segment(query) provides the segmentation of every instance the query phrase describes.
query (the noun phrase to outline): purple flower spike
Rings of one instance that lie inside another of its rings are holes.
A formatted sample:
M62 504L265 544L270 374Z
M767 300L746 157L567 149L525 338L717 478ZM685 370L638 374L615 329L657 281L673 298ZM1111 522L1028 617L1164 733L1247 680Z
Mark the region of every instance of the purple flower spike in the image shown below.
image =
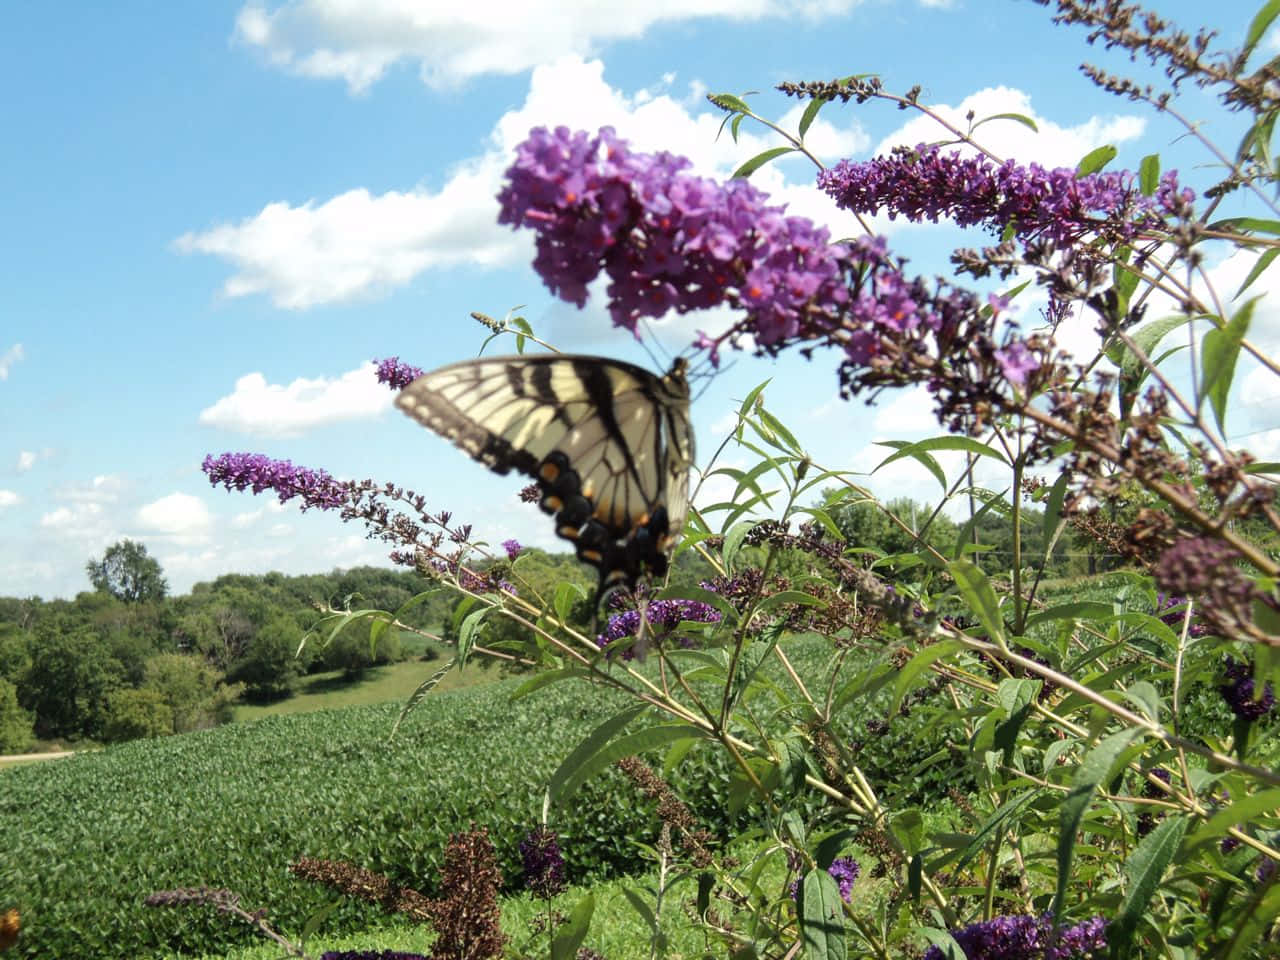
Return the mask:
M962 157L958 151L943 155L941 147L921 144L914 148L897 147L889 156L856 163L847 160L818 175L818 185L836 200L838 207L864 214L886 211L892 220L900 216L913 221L951 219L960 226L981 225L998 232L1011 223L1018 238L1043 237L1059 245L1071 245L1087 234L1103 228L1126 242L1147 226L1162 226L1164 215L1186 213L1195 195L1178 188L1176 171L1166 172L1154 197L1143 197L1136 189L1132 172L1101 172L1079 177L1067 167L1048 170L1035 163L1025 166L1009 161L998 166L984 155Z
M543 825L538 825L519 844L523 862L526 887L540 897L549 898L563 891L566 887L564 860L559 850L557 833Z
M1275 697L1271 683L1267 682L1260 697L1255 696L1255 684L1252 665L1247 662L1239 662L1232 658L1227 658L1224 673L1225 683L1219 687L1221 695L1236 716L1249 720L1258 720L1267 715L1275 705Z
M420 368L401 362L397 356L380 360L373 360L377 365L376 375L378 382L388 385L391 389L400 390L422 375L424 371Z
M521 552L523 548L518 540L513 538L503 541L501 545L507 555L508 559L514 561Z
M221 484L227 488L242 491L248 489L257 494L269 489L274 491L282 503L296 497L302 498L302 510L312 507L320 509L343 509L350 501L348 488L324 471L297 467L287 460L275 460L262 454L228 452L216 457L208 455L203 462L202 469L214 486Z
M1071 927L1054 930L1051 915L999 916L950 932L953 938L963 951L967 960L1079 960L1099 956L1107 947L1105 934L1107 922L1096 916ZM938 947L932 946L925 952L923 960L942 960L944 955Z

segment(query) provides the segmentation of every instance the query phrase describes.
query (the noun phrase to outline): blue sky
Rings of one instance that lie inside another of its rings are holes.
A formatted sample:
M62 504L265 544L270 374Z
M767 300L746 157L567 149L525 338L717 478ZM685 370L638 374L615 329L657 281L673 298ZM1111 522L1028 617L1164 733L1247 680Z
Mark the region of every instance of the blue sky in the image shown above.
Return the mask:
M8 11L0 40L0 82L7 147L0 156L0 595L71 596L87 587L84 562L124 536L145 542L178 593L224 572L310 572L385 560L385 552L336 519L209 487L198 466L206 453L242 449L415 488L486 536L559 548L543 515L515 501L518 479L494 477L390 408L393 395L371 382L368 360L393 354L426 368L474 356L482 338L469 310L500 316L515 307L561 349L614 355L654 365L628 335L611 330L596 298L583 312L553 301L530 268L531 236L497 227L495 193L514 146L536 124L592 129L609 122L641 150L669 149L693 157L698 173L720 176L775 140L747 124L741 144L715 136L721 117L703 94L757 90L756 109L794 129L800 107L771 91L776 82L878 72L895 92L920 83L924 100L957 116L1017 111L1036 117L1038 136L1015 124L988 125L986 143L1003 156L1069 166L1094 147L1113 142L1127 168L1152 151L1207 183L1202 159L1169 120L1095 89L1076 69L1087 58L1126 72L1128 61L1086 46L1081 31L1052 27L1047 10L1025 0L740 0L687 0L630 6L599 2L452 4L390 0L368 4L299 0L282 4L200 4L20 5ZM882 457L871 441L934 434L920 395L886 396L875 409L836 400L835 356L770 360L743 355L701 395L693 413L703 452L719 443L736 397L772 376L768 400L824 466L866 471ZM873 104L825 109L809 140L827 164L939 136L922 117ZM947 227L876 223L920 273L945 272L951 246L985 242ZM759 186L843 235L854 231L812 187L814 170L794 161L758 173ZM1239 428L1272 459L1280 446L1273 384L1244 376ZM1255 5L1236 1L1213 5L1160 2L1159 10L1189 28L1214 15L1225 46L1238 44ZM1181 108L1221 143L1233 147L1240 128L1209 99L1191 89ZM690 317L654 325L661 357L685 348L695 328L722 329L725 317ZM881 494L937 495L910 470L868 479ZM1278 340L1276 314L1267 308L1254 323L1260 339ZM1249 268L1245 261L1219 265L1225 282ZM1029 321L1040 305L1031 297L1019 307Z

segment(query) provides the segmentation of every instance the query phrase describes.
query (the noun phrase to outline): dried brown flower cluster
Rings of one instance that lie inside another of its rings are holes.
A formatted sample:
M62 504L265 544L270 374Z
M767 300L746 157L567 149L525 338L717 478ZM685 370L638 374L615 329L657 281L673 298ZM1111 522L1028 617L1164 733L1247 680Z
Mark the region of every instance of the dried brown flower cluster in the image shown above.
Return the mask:
M658 801L657 813L664 826L676 834L680 847L689 854L695 867L702 868L711 864L713 860L709 845L713 837L705 828L701 828L688 808L675 794L668 783L642 761L635 757L627 757L618 761L616 765L636 786L645 797Z
M428 922L431 917L431 900L419 891L396 884L383 875L347 862L305 857L301 857L287 868L297 877L319 883L339 892L358 899L377 904L389 912L402 913L419 922Z
M487 828L472 825L468 831L452 835L445 849L441 883L445 896L429 905L427 912L437 933L430 957L434 960L484 960L501 956L507 940L500 927L500 909L497 898L502 879Z

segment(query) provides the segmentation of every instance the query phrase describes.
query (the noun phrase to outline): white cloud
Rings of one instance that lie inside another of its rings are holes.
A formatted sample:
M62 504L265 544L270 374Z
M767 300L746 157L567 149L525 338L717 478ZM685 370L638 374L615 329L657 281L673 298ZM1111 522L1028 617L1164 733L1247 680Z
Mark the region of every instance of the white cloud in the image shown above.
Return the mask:
M641 151L665 149L691 158L696 173L724 178L746 159L778 142L768 131L744 129L736 145L729 136L716 138L722 115L707 108L700 98L679 99L668 90L671 78L663 78L657 87L628 94L606 84L602 63L569 56L533 70L525 103L503 115L494 126L486 151L458 165L438 191L423 187L374 195L360 188L322 202L268 204L256 216L181 236L175 243L182 252L212 254L229 262L235 270L222 289L228 298L265 293L280 307L296 309L376 295L404 285L425 270L465 264L490 267L532 259L529 231L514 232L497 224L496 196L516 148L534 126L566 125L592 131L609 124ZM831 223L835 236L847 235L855 229L853 218L838 211L812 184L812 170L794 164L789 168L802 182L788 183L782 167L772 165L757 172L753 181L795 212ZM865 148L868 138L851 115L833 112L841 126L820 115L807 134L807 143L829 160ZM785 116L792 127L798 124L801 108L795 107Z
M375 380L374 365L369 363L335 378L298 378L287 385L269 384L261 373L251 373L239 378L232 393L221 398L200 413L199 423L261 436L282 436L295 435L311 428L337 422L375 417L393 404L393 393Z
M1036 162L1048 167L1075 166L1088 151L1105 144L1118 144L1141 137L1145 128L1145 119L1138 116L1095 117L1075 126L1064 128L1034 111L1029 93L1004 86L980 90L968 96L956 106L943 104L931 105L931 109L961 131L968 129L967 115L971 110L977 119L1003 113L1017 113L1031 118L1038 128L1037 132L1014 120L998 120L982 125L974 135L976 140L999 157L1014 159L1021 163ZM887 154L894 145L914 146L939 140L948 134L929 116L915 115L901 127L882 140L875 150L876 155ZM953 147L964 155L974 152L967 147Z
M11 369L17 363L24 359L24 350L21 343L17 343L11 347L2 355L0 355L0 381L7 380Z
M71 507L65 506L59 507L42 515L40 522L41 526L58 531L78 533L92 526L97 527L103 515L103 508L100 503L90 502L82 502Z
M712 18L730 21L755 21L763 18L832 17L849 12L860 0L656 0L641 4L602 3L597 0L567 0L473 4L444 4L413 0L382 0L363 3L328 0L291 0L270 11L258 2L245 4L237 18L236 38L261 50L273 65L304 76L341 78L353 94L365 91L398 62L417 63L423 82L441 88L486 74L515 75L565 55L589 56L614 41L638 37L657 24Z
M204 534L211 525L211 517L207 507L200 498L187 494L176 492L140 507L137 512L137 522L145 529L163 535L178 537L188 537Z
M13 506L21 502L22 498L16 492L4 489L0 489L0 508Z
M180 252L212 254L233 263L236 271L222 288L227 297L267 293L278 307L295 309L371 296L406 284L424 270L466 264L491 265L511 260L527 241L496 225L495 196L504 158L492 154L460 166L438 192L423 188L374 196L364 189L354 189L319 204L309 201L296 207L284 202L269 203L261 212L236 224L223 224L203 232L188 232L175 243Z
M25 472L31 469L37 460L38 456L35 452L29 451L20 451L18 456L17 469L20 472Z

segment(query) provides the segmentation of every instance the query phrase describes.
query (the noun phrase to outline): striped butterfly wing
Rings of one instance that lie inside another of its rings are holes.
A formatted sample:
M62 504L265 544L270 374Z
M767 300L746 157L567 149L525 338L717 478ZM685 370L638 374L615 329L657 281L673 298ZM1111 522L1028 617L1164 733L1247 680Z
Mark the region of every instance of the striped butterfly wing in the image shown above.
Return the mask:
M573 542L579 559L598 568L601 591L617 585L632 586L646 569L661 577L667 570L669 553L680 535L688 509L688 476L694 455L685 360L678 359L664 378L635 365L589 356L549 355L486 358L447 366L419 377L398 395L397 407L502 475L514 469L537 480L543 511L554 515L557 535Z

